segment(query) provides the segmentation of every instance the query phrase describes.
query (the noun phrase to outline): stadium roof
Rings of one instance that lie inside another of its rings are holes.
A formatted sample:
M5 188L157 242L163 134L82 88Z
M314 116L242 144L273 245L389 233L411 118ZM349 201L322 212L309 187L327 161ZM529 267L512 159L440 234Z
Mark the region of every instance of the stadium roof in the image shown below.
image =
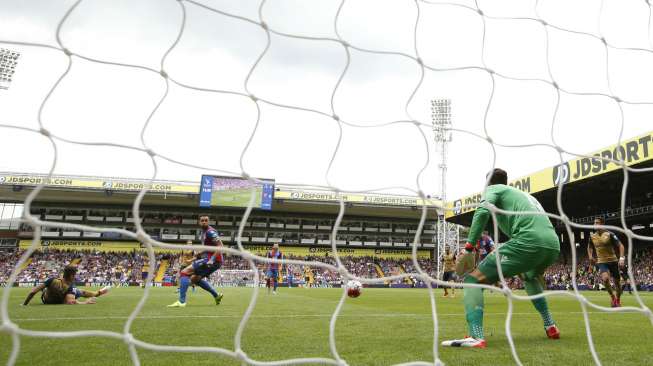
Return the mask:
M38 202L120 205L130 205L142 187L150 187L143 201L143 205L199 208L199 182L156 180L152 182L148 180L126 178L56 175L50 176L39 174L0 172L0 201L15 202L24 201L28 194L38 185L45 181L45 188L37 198ZM417 196L345 192L339 194L325 189L298 187L290 185L275 185L273 211L301 212L338 213L340 196L347 205L347 214L354 215L399 217L412 218L421 216L421 208L425 203L429 210L429 219L437 218L434 208L441 203L435 199L423 200Z
M564 180L563 203L567 216L576 218L597 215L618 218L614 213L620 209L620 202L624 176L621 166L603 159L618 159L623 156L625 165L635 168L653 167L653 131L651 131L588 154L584 157L576 158L559 165L547 168L526 176L510 181L510 185L532 194L538 198L548 212L558 212L555 201L559 178ZM449 221L465 225L470 225L475 205L480 202L482 193L478 192L447 203L447 210L445 215ZM628 197L643 195L637 204L641 207L653 204L653 172L630 172L629 176ZM653 212L649 212L649 219Z

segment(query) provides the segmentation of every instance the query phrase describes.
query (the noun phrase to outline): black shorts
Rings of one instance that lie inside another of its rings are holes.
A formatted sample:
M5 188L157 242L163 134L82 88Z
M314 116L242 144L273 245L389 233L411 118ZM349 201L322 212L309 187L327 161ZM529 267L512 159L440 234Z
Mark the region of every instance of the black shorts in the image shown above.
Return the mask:
M443 281L455 281L456 277L455 276L455 271L447 271L443 273Z
M612 277L616 279L620 279L620 273L618 264L617 260L613 262L601 263L597 264L600 273L607 272L609 272Z

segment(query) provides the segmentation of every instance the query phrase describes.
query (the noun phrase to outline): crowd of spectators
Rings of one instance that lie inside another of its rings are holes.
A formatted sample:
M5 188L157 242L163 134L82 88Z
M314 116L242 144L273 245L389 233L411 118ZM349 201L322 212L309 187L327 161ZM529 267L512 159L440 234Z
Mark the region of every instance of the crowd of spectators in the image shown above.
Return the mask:
M95 284L139 284L143 282L142 275L144 264L147 270L156 272L164 259L169 264L162 276L164 282L174 284L179 266L179 258L178 254L162 253L156 255L156 267L149 270L149 260L143 252L136 251L128 252L65 251L51 249L34 252L29 260L19 273L16 282L23 283L40 283L49 277L58 276L66 265L74 264L78 267L77 280L84 283ZM383 259L372 257L358 257L344 256L340 258L348 271L358 277L375 278L409 273L408 277L386 282L386 286L398 286L425 287L423 281L418 277L411 275L417 271L411 259ZM253 282L254 273L248 262L240 257L225 255L222 270L215 273L210 280L219 285L242 285ZM288 273L286 269L290 268L295 284L304 284L304 279L309 273L311 285L315 287L329 287L341 284L341 275L338 271L317 266L295 264L283 269L284 280ZM646 291L653 291L653 248L645 248L634 253L632 270L638 289ZM570 290L572 282L572 264L561 261L548 268L544 277L548 290ZM601 289L598 271L592 267L585 256L577 260L576 282L580 289ZM0 283L6 282L23 252L21 249L11 251L0 251ZM306 257L299 257L288 255L285 259L320 262L336 266L336 260L330 255L314 255ZM437 268L433 260L419 259L418 263L423 271L435 277ZM264 279L268 264L257 262L258 277ZM522 288L522 282L517 278L508 279L508 283L511 288Z
M60 276L63 269L66 265L72 264L78 266L77 281L92 284L123 283L137 282L141 280L143 261L148 258L139 252L109 252L87 251L49 250L34 252L17 276L16 282L23 283L36 283L45 281L47 278ZM23 252L21 249L16 251L0 251L0 283L5 283L9 278L10 274ZM158 264L165 255L157 255Z
M18 275L17 282L41 282L51 276L58 276L64 266L79 258L79 253L68 252L64 251L46 251L44 252L35 252L27 263ZM2 251L0 263L1 263L0 282L6 282L19 259L23 253L22 251Z
M635 282L640 290L649 291L653 291L653 248L647 248L634 252L632 266ZM572 289L572 263L558 262L548 268L544 276L544 278L547 288L551 290L568 290ZM585 290L590 289L595 290L599 290L603 288L600 278L599 273L586 257L582 257L577 260L576 282L580 290ZM626 268L622 268L621 272L623 280L622 283L626 288L630 287ZM521 281L513 281L514 288L521 288Z

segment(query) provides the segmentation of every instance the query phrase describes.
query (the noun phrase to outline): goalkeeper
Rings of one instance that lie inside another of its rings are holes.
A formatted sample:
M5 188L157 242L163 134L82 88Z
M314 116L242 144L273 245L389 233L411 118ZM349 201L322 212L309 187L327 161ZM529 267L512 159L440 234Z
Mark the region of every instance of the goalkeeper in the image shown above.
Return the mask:
M496 213L499 229L511 239L491 253L470 273L464 279L465 284L492 284L499 280L496 262L496 251L500 253L500 264L503 275L507 277L518 275L522 278L528 296L541 294L543 290L543 274L546 268L555 262L559 256L560 246L557 235L548 217L543 215L522 214L512 215ZM507 185L507 173L500 169L493 169L484 198L474 215L466 248L468 252L463 257L474 255L474 247L471 243L476 243L490 218L490 211L482 205L486 202L492 204L501 210L521 212L544 212L543 208L533 196ZM486 348L483 330L483 314L484 300L481 288L464 288L464 304L469 333L465 339L444 341L441 346ZM546 298L542 297L531 301L542 317L546 334L550 339L558 339L560 334L548 309Z

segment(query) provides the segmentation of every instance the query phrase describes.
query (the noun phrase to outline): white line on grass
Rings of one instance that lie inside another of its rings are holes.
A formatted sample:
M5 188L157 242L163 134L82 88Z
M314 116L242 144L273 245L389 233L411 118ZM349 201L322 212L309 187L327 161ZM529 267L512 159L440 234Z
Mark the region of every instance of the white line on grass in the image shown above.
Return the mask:
M59 317L37 318L13 318L12 321L38 321L61 320L92 320L115 319L127 319L127 316L102 316L100 317ZM153 316L139 316L135 319L166 319L189 318L241 318L243 315L155 315ZM381 313L377 314L365 314L339 315L340 318L344 317L359 318L366 317L371 318L379 317L384 318L405 317L426 318L430 318L431 314L420 314L402 313L398 314L386 313ZM333 314L287 314L283 315L252 315L251 318L277 318L281 319L286 318L330 318ZM447 316L451 317L460 316L464 316L464 313L449 313L443 314L439 313L438 316ZM514 312L513 315L540 315L535 312ZM505 316L506 312L494 312L492 313L484 313L484 315L496 316L497 315ZM640 314L640 312L618 312L612 314ZM596 311L594 312L588 312L588 314L607 314L610 312ZM559 314L582 314L582 312L565 312L561 313L557 312Z

